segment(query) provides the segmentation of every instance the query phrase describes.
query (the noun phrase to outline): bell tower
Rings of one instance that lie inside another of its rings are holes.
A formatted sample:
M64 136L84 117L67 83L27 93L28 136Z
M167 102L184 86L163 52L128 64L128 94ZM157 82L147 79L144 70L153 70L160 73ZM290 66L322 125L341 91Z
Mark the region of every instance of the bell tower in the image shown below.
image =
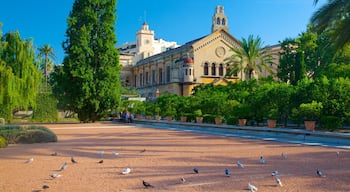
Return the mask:
M228 20L224 12L224 6L218 6L220 5L216 6L216 9L212 19L212 33L218 30L223 29L229 32L228 24Z

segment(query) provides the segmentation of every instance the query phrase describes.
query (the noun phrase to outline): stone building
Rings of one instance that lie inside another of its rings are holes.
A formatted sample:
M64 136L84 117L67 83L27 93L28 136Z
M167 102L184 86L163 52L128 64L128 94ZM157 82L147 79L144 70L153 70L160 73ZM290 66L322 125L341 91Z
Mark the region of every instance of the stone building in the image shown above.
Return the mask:
M129 52L124 54L121 52L120 60L123 66L121 78L130 86L135 87L139 92L141 96L150 99L154 98L164 93L171 93L184 96L191 95L194 86L201 84L226 84L229 82L234 82L240 79L245 79L244 74L237 76L229 77L225 77L228 67L224 59L232 55L231 48L240 46L238 40L229 33L228 20L224 12L224 6L217 6L212 19L212 32L208 35L196 39L177 47L173 46L159 53L155 54L152 44L154 41L154 32L150 30L148 24L144 23L141 30L136 33L136 46L132 48L136 51L132 53Z

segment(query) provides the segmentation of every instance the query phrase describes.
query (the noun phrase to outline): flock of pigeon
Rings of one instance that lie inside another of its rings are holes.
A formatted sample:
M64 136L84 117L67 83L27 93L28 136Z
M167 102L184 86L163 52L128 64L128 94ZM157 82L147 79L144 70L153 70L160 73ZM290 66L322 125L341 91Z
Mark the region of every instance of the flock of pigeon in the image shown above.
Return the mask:
M273 176L277 186L283 187L282 181L279 177L279 175L278 170L274 170L271 172L271 176ZM249 190L252 192L257 192L258 188L249 182L247 186L247 190ZM155 188L153 187L155 186L150 183L143 180L142 179L142 183L145 188ZM68 165L67 162L64 162L59 169L58 172L61 172L67 169ZM131 173L131 168L127 167L127 168L123 169L121 173L121 174L126 175ZM53 173L49 175L52 179L55 179L61 177L62 175L58 173ZM319 177L326 177L319 168L316 171L316 175ZM230 169L226 168L225 171L225 176L227 177L231 177L231 173ZM261 164L266 164L266 159L262 156L260 156L259 160ZM239 161L237 161L236 164L238 168L244 169L244 165ZM33 162L35 158L31 158L27 160L24 162L28 164ZM199 174L200 172L198 168L193 168L194 175L195 174ZM102 158L105 152L104 151L100 151L99 150L98 155ZM45 190L51 188L46 184L42 186L42 189ZM71 157L71 163L75 164L78 163L74 158L75 157ZM180 180L181 184L187 182L185 178L181 177ZM287 159L288 157L286 154L282 153L281 156L282 159ZM120 154L112 150L112 154L113 156L117 156ZM57 152L55 152L50 155L53 156L58 156ZM102 164L103 163L103 159L102 159L96 163ZM143 153L147 150L145 149L139 152ZM337 156L338 158L339 156L339 152L336 152ZM40 191L42 190L37 190Z

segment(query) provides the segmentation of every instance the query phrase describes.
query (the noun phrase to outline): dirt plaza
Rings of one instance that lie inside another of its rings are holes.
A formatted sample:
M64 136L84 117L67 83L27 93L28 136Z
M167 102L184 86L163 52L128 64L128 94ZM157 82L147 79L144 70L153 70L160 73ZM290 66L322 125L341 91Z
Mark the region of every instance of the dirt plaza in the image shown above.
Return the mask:
M57 134L58 142L52 143L26 144L11 145L0 149L0 191L8 192L59 191L87 191L91 192L130 191L184 191L188 192L205 191L248 191L247 186L249 182L258 188L258 191L287 191L291 192L324 191L350 191L350 151L345 149L263 141L169 130L152 129L145 126L136 126L132 124L93 123L91 124L49 124L45 125ZM278 170L278 175L284 186L279 186L271 174L273 170ZM153 185L153 188L145 188L142 183L143 180ZM317 168L322 171L326 177L319 177L316 173ZM266 165L259 162L260 156L266 158ZM225 176L225 168L232 172L230 177ZM66 161L67 169L60 171L59 169ZM130 168L130 173L122 174L124 168ZM50 175L55 173L62 176L53 179ZM237 167L237 160L243 164L244 168ZM193 172L194 167L200 170L198 174ZM32 163L25 163L29 158L33 158ZM71 163L71 156L78 162ZM282 152L288 158L281 158ZM45 184L49 189L42 189ZM185 182L181 182L181 178L185 178Z

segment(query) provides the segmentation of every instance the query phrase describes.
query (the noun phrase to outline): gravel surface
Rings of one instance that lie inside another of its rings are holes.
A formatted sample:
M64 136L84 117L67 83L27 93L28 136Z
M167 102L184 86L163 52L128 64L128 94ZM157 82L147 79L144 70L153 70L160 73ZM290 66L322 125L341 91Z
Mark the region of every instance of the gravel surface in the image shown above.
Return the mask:
M186 192L209 191L248 191L248 182L257 187L259 192L283 191L294 192L306 192L310 191L325 192L350 191L350 150L342 149L263 141L168 130L153 129L145 127L136 127L131 124L95 123L91 124L52 124L44 125L54 131L58 137L58 142L54 143L26 144L19 144L0 149L0 192L28 192L39 191L76 192L151 191L180 191ZM283 186L279 186L271 174L273 170L278 170ZM319 177L316 173L317 168L321 170L326 177ZM143 180L154 186L146 188L142 185ZM259 160L262 155L266 160L266 164L261 164ZM224 172L226 168L230 170L231 176L227 177ZM245 167L240 169L236 164L239 160ZM68 167L64 170L60 171L61 166L66 162ZM130 168L130 173L122 174L124 168ZM54 179L50 175L55 173L62 176ZM198 168L199 174L194 173L193 168ZM33 162L25 163L29 158L33 158ZM286 160L281 157L282 153L287 155ZM71 163L71 157L75 158L76 163ZM185 178L185 182L181 182L181 178ZM43 189L44 184L49 188ZM104 163L99 163L102 159Z

